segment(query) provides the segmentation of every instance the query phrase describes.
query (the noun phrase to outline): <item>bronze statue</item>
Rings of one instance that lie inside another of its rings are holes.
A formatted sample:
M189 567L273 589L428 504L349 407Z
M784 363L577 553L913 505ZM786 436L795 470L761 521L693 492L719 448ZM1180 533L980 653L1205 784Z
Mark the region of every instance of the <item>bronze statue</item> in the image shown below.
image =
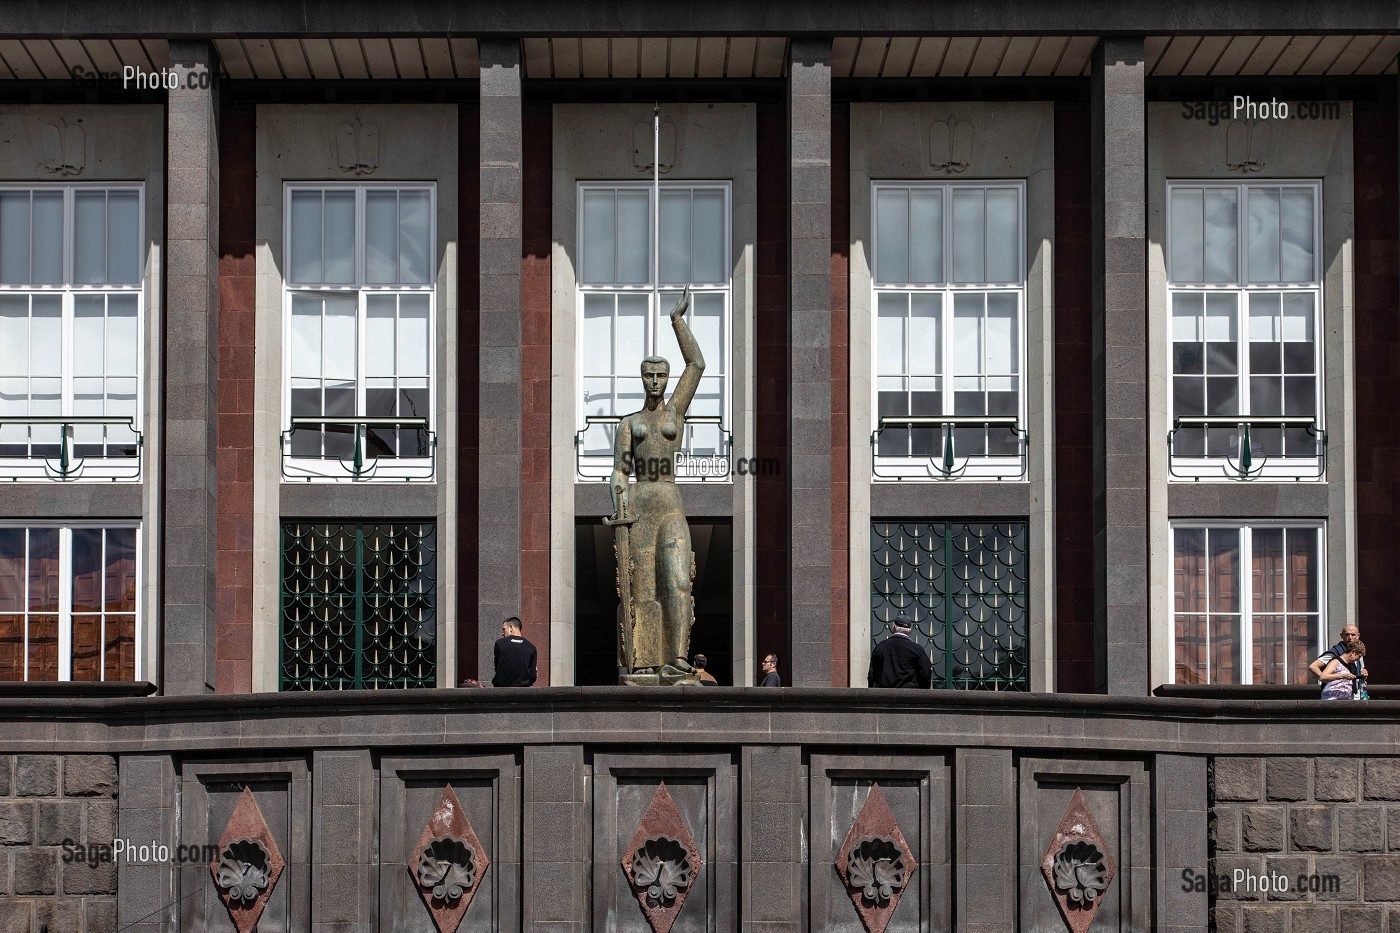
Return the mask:
M619 665L622 683L644 685L699 683L693 667L687 662L690 630L694 622L693 582L695 563L690 534L675 477L675 457L683 442L685 415L698 388L705 365L698 343L683 318L691 300L687 288L669 314L686 366L669 401L664 400L670 366L663 357L647 357L640 365L647 400L642 410L622 417L617 429L611 486L614 516L603 521L615 529L619 598Z

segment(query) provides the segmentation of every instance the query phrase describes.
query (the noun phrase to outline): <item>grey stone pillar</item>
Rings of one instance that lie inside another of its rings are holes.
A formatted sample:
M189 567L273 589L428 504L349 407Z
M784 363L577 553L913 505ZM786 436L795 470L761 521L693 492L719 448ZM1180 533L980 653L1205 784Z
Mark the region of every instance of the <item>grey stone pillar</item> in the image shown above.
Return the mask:
M1158 848L1154 855L1157 909L1154 928L1169 933L1196 933L1209 929L1209 899L1196 891L1182 892L1183 871L1187 869L1199 876L1209 871L1207 840L1208 833L1207 758L1198 756L1156 755L1154 765L1153 792L1154 834Z
M164 381L162 601L163 692L169 695L211 692L216 682L215 594L217 459L218 246L219 212L218 106L214 80L219 65L211 42L174 39L170 44L170 67L177 79L167 98L167 202Z
M1092 86L1094 436L1095 671L1098 688L1114 695L1148 695L1149 645L1147 482L1148 449L1146 391L1146 112L1144 98L1144 43L1141 37L1103 37L1093 55Z
M1017 879L1017 811L1016 770L1010 749L959 749L955 752L956 836L954 850L956 854L957 930L961 933L1002 933L1016 929Z
M587 780L588 769L581 746L526 746L524 752L523 783L523 827L524 863L522 904L524 933L586 933L590 928L591 906L589 902L591 859L591 838L587 830L592 821Z
M312 772L313 828L311 869L312 879L312 933L371 933L377 923L379 857L376 830L379 805L375 767L368 749L314 751Z
M479 547L478 677L488 683L493 675L493 648L501 620L521 612L521 548L522 348L521 272L522 250L522 125L520 44L517 40L484 39L480 40L480 319L479 346L480 413L479 426Z
M174 847L177 842L176 778L173 760L166 755L125 755L120 758L117 837L129 840L134 844L159 844ZM176 883L176 863L138 863L119 858L117 862L117 928L126 933L161 933L179 928L177 921L181 909ZM90 828L89 841L103 841L110 845L112 840L97 840Z
M747 929L776 933L799 933L806 928L803 917L807 907L804 848L808 796L800 746L746 746L742 751L741 775L743 780L740 833L742 902L740 914Z
M831 252L831 39L794 39L790 41L789 116L790 176L789 252L790 302L789 308L790 570L790 677L792 686L830 687L832 682L832 616L831 451L832 447L830 258Z

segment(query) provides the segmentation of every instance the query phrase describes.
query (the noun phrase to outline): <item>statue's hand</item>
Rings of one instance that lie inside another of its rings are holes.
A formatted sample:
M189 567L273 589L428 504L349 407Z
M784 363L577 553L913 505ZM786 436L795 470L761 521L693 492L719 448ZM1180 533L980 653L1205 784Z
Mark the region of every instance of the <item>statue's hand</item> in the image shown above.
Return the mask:
M688 284L684 290L682 295L677 301L670 314L671 319L673 322L681 319L690 306L690 288Z
M627 491L625 486L615 485L612 488L612 494L615 510L614 519L619 520L625 517L627 502Z

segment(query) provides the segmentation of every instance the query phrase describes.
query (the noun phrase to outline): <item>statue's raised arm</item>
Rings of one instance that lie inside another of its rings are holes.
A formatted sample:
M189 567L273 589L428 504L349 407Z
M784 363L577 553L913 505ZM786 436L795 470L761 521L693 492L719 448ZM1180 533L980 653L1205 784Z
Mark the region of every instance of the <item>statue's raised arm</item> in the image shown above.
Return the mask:
M684 418L698 388L705 366L705 362L699 346L684 317L690 305L690 293L688 285L670 313L672 325L686 366L667 405L670 410Z

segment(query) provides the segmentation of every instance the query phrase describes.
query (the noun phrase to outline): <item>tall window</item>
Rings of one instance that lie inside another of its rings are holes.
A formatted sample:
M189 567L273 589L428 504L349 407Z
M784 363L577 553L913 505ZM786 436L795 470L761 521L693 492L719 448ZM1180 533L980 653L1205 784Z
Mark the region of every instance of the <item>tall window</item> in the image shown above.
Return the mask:
M1190 684L1308 684L1308 665L1320 649L1324 629L1321 609L1322 561L1321 527L1314 525L1265 526L1183 525L1173 527L1174 569L1173 647L1175 663L1174 682Z
M1024 187L1020 183L998 184L877 183L873 184L874 225L874 396L877 472L881 477L927 477L932 463L946 454L944 428L936 424L913 426L880 423L880 417L1011 416L1024 425ZM1018 472L1021 444L1018 433L1007 428L964 425L951 429L952 454L967 462L967 476L998 476Z
M135 478L131 462L139 455L142 288L142 194L140 186L38 186L25 188L0 188L0 422L0 474L10 478ZM80 418L82 423L64 423L63 418Z
M1173 183L1169 188L1169 296L1171 308L1172 369L1171 418L1198 416L1264 417L1294 416L1321 419L1320 343L1321 273L1317 254L1319 185L1315 183ZM1182 475L1219 475L1220 458L1241 459L1244 431L1237 425L1177 429L1173 438L1173 470ZM1317 471L1318 435L1301 426L1283 427L1251 424L1249 458L1276 458L1263 468L1277 477Z
M671 392L683 365L668 314L684 287L690 285L692 299L687 321L704 355L706 368L687 417L719 420L687 424L682 451L701 456L727 454L731 389L729 356L731 328L730 188L727 182L665 183L660 189L659 256L653 251L651 186L640 184L579 185L578 275L580 400L577 418L581 436L579 471L586 477L606 478L611 469L615 428L609 423L586 424L586 416L621 416L643 408L640 360L652 355L666 357L672 368Z
M340 523L288 522L282 526L281 689L294 690L429 687L435 686L436 632L436 526L430 522Z
M0 681L129 681L142 677L140 661L138 530L137 526L45 526L0 526Z
M292 423L287 451L299 474L343 478L360 458L377 464L375 476L401 478L416 459L420 464L432 455L435 252L433 186L340 186L288 186L285 276L287 297L286 404L290 418L325 419L322 424ZM403 424L355 424L354 418L400 419ZM427 426L406 420L422 418Z

